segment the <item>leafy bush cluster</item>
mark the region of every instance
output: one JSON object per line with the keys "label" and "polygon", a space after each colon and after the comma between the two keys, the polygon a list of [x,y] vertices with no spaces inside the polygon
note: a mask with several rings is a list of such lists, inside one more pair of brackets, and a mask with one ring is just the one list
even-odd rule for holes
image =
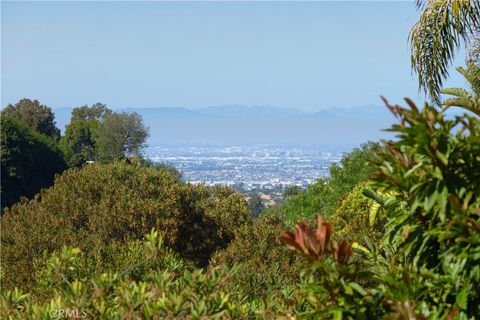
{"label": "leafy bush cluster", "polygon": [[[466,114],[448,118],[444,111],[426,104],[420,110],[408,99],[409,108],[386,105],[400,121],[389,130],[397,133],[397,139],[355,155],[364,160],[367,154],[373,174],[368,182],[346,176],[352,168],[347,165],[336,168],[336,179],[345,183],[335,191],[325,191],[339,205],[330,213],[329,222],[317,215],[317,229],[310,229],[311,214],[296,226],[296,232],[289,231],[278,237],[291,224],[284,212],[271,210],[250,221],[248,204],[240,195],[227,188],[213,188],[181,182],[169,169],[148,166],[136,161],[96,164],[68,170],[58,178],[53,188],[44,190],[31,201],[23,201],[7,209],[2,218],[2,284],[8,289],[1,292],[2,316],[16,318],[51,318],[51,314],[60,310],[84,312],[91,318],[262,318],[282,317],[353,319],[401,318],[406,319],[448,318],[473,319],[480,316],[480,191],[480,123],[477,117]],[[289,206],[291,200],[309,194],[308,190],[289,197],[281,209]],[[284,241],[302,255],[296,255],[278,241]],[[144,242],[138,241],[152,229],[156,230]],[[19,288],[30,291],[26,295]]]}
{"label": "leafy bush cluster", "polygon": [[236,238],[232,241],[226,249],[219,252],[210,264],[214,266],[225,264],[231,267],[235,266],[236,271],[231,279],[231,283],[236,286],[247,296],[252,299],[265,299],[274,292],[289,288],[295,287],[299,282],[300,278],[299,274],[301,269],[300,259],[286,248],[282,244],[277,238],[285,226],[281,217],[274,214],[267,214],[241,226],[237,232]]}
{"label": "leafy bush cluster", "polygon": [[362,182],[367,181],[369,176],[374,170],[373,166],[368,165],[368,160],[382,147],[377,143],[369,142],[347,154],[343,157],[338,165],[334,164],[331,165],[329,178],[325,179],[319,179],[314,183],[308,186],[305,191],[289,196],[284,203],[277,207],[273,207],[270,211],[276,212],[282,215],[287,225],[292,226],[300,219],[306,219],[313,221],[315,217],[319,213],[327,217],[331,216],[346,195],[351,192],[356,185]]}
{"label": "leafy bush cluster", "polygon": [[[408,108],[386,105],[400,121],[389,130],[397,133],[397,140],[389,142],[376,154],[373,164],[377,168],[373,176],[373,186],[385,194],[380,197],[385,223],[384,237],[376,244],[366,238],[364,245],[357,243],[351,245],[359,250],[350,262],[334,252],[343,248],[348,251],[348,242],[328,244],[329,234],[323,229],[331,227],[319,219],[317,231],[313,231],[303,224],[297,225],[297,234],[287,232],[282,240],[309,258],[310,285],[306,290],[311,315],[326,315],[336,318],[359,319],[391,318],[414,319],[442,319],[446,318],[473,319],[480,317],[480,196],[480,121],[477,117],[466,114],[452,118],[446,118],[445,112],[426,104],[420,110],[407,98]],[[329,249],[332,253],[332,258],[323,256]],[[343,203],[349,203],[349,196]]]}
{"label": "leafy bush cluster", "polygon": [[[217,268],[206,271],[186,266],[182,259],[164,246],[162,240],[155,231],[148,235],[143,243],[134,242],[127,255],[119,253],[113,257],[128,268],[122,269],[105,269],[91,277],[87,270],[92,270],[92,265],[98,265],[101,256],[95,255],[85,261],[85,254],[79,250],[65,247],[46,261],[44,268],[39,271],[39,284],[47,288],[55,287],[55,291],[44,301],[39,301],[17,289],[3,293],[0,299],[2,318],[22,319],[27,318],[43,319],[62,318],[122,319],[153,318],[161,319],[190,318],[196,319],[209,317],[213,319],[236,318],[255,314],[257,308],[246,303],[243,298],[228,290],[228,282],[232,271],[225,268]],[[130,254],[143,257],[140,259],[129,259]],[[131,273],[137,273],[137,279],[132,279]]]}
{"label": "leafy bush cluster", "polygon": [[339,202],[339,205],[331,215],[331,221],[335,229],[335,236],[341,239],[348,239],[360,243],[364,243],[365,236],[378,244],[384,233],[384,225],[385,221],[384,217],[379,214],[372,216],[373,210],[379,209],[376,208],[377,204],[374,200],[369,198],[364,195],[365,191],[370,191],[370,183],[365,182],[361,182]]}
{"label": "leafy bush cluster", "polygon": [[236,231],[248,218],[248,206],[240,195],[229,189],[222,187],[209,188],[202,185],[192,185],[181,182],[167,170],[160,170],[134,163],[118,162],[104,165],[98,164],[88,165],[80,169],[70,169],[58,177],[54,187],[44,190],[32,200],[18,203],[6,209],[1,221],[2,266],[4,273],[3,284],[9,287],[17,286],[27,288],[33,285],[34,261],[47,252],[58,250],[64,245],[77,247],[84,251],[89,252],[100,246],[125,243],[132,239],[140,239],[153,228],[158,231],[165,240],[166,245],[200,266],[206,266],[210,257],[218,248],[225,248],[234,237]]}

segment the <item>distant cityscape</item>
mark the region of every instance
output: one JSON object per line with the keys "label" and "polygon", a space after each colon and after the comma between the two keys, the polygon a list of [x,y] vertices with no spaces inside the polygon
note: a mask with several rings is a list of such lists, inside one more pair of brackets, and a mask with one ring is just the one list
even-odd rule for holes
{"label": "distant cityscape", "polygon": [[247,191],[257,189],[282,189],[291,186],[305,187],[319,178],[327,176],[331,163],[338,163],[344,154],[351,150],[346,147],[294,146],[253,145],[255,146],[160,146],[150,147],[145,150],[145,156],[152,161],[171,164],[181,171],[185,180],[195,184],[203,182],[207,185],[227,185],[236,189]]}

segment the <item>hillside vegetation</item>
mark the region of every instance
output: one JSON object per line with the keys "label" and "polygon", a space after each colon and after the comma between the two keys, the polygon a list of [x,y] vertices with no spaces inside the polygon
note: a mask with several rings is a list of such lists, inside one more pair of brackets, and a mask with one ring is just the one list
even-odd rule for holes
{"label": "hillside vegetation", "polygon": [[[50,183],[58,164],[52,161],[44,168],[39,159],[59,159],[58,168],[64,161],[58,154],[56,142],[35,131],[34,121],[2,117],[2,204],[5,191],[12,203],[22,195],[33,195],[4,209],[1,218],[1,274],[0,315],[2,319],[48,319],[71,318],[114,319],[470,319],[480,319],[480,67],[477,47],[470,48],[466,68],[457,68],[468,82],[469,88],[440,88],[461,39],[478,41],[480,26],[480,7],[477,1],[418,1],[421,17],[411,34],[413,68],[419,75],[420,88],[427,92],[431,101],[420,106],[407,98],[402,106],[383,100],[386,107],[398,120],[387,130],[396,136],[392,140],[367,144],[345,156],[339,164],[332,166],[329,178],[319,180],[304,191],[290,189],[284,203],[252,215],[243,196],[226,187],[209,187],[185,183],[177,171],[167,166],[155,166],[132,155],[141,148],[148,132],[137,115],[115,114],[113,118],[103,104],[78,108],[72,116],[71,135],[60,140],[72,168],[56,175],[53,186],[37,191],[44,186],[32,183],[47,177]],[[30,183],[35,190],[16,190],[15,178],[25,189]],[[131,124],[136,124],[130,138],[123,135]],[[455,116],[446,112],[451,107],[459,108]],[[440,102],[442,92],[450,98]],[[86,124],[92,116],[96,125]],[[40,174],[28,176],[21,172]]]}
{"label": "hillside vegetation", "polygon": [[33,129],[14,119],[3,115],[1,118],[1,207],[4,208],[11,205],[20,200],[22,196],[30,198],[40,191],[41,188],[50,187],[53,183],[55,174],[62,172],[67,166],[62,154],[52,139],[42,134],[35,132]]}

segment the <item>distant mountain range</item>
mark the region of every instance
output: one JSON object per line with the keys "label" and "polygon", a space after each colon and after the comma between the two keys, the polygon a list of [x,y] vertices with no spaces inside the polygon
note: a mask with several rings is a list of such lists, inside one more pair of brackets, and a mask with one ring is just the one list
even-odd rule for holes
{"label": "distant mountain range", "polygon": [[[382,106],[367,106],[347,108],[330,108],[312,113],[305,112],[294,108],[279,108],[267,106],[255,106],[227,105],[225,106],[191,109],[179,107],[145,108],[121,108],[114,111],[137,112],[142,116],[146,125],[150,128],[150,137],[148,142],[151,146],[167,144],[222,144],[226,145],[247,144],[294,144],[357,145],[364,142],[389,137],[387,133],[380,130],[387,128],[395,120],[388,110]],[[71,108],[59,108],[54,110],[56,117],[57,126],[63,130],[70,120]]]}

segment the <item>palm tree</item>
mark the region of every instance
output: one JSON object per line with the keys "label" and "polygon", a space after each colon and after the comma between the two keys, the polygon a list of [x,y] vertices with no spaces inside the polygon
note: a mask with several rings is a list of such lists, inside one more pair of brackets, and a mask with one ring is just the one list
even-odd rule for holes
{"label": "palm tree", "polygon": [[478,32],[480,32],[480,2],[477,0],[416,0],[417,6],[422,11],[419,20],[410,31],[409,39],[411,44],[412,49],[411,59],[412,69],[418,74],[419,80],[419,89],[424,90],[435,103],[440,104],[440,88],[442,87],[443,81],[448,75],[448,69],[454,57],[456,50],[461,45],[462,41],[468,44],[472,42],[478,44]]}
{"label": "palm tree", "polygon": [[448,88],[441,90],[441,93],[451,95],[455,97],[448,99],[443,102],[445,109],[454,106],[461,107],[470,111],[480,116],[480,67],[471,61],[468,61],[466,69],[462,67],[457,67],[457,71],[463,75],[465,79],[469,82],[471,88],[471,92],[468,91],[462,88]]}

